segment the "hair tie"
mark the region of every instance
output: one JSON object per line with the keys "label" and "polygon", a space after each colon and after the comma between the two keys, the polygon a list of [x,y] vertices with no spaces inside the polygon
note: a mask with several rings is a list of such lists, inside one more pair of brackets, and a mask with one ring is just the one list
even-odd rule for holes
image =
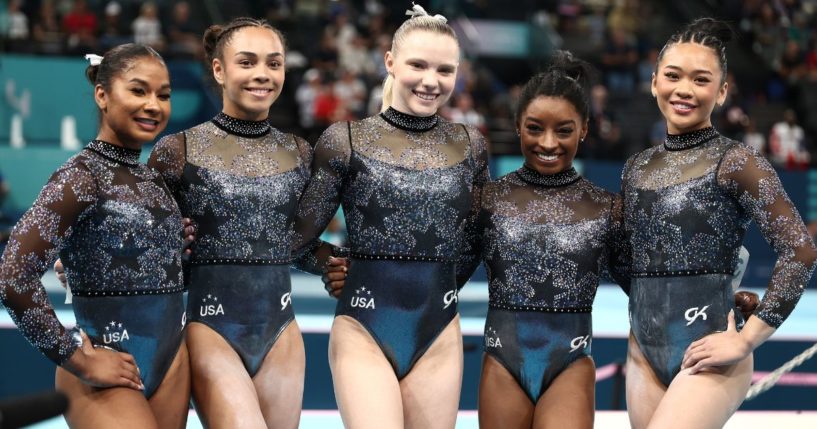
{"label": "hair tie", "polygon": [[427,16],[442,22],[443,24],[447,23],[447,19],[443,15],[437,14],[432,17],[427,13],[423,7],[412,2],[412,9],[407,10],[405,14],[413,18],[420,16]]}
{"label": "hair tie", "polygon": [[84,58],[89,61],[90,65],[93,66],[98,66],[102,63],[103,57],[95,54],[86,54]]}

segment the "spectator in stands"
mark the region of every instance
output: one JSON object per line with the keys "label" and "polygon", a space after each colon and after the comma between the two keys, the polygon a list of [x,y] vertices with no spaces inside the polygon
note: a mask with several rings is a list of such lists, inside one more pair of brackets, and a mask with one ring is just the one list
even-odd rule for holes
{"label": "spectator in stands", "polygon": [[43,0],[37,14],[33,20],[32,31],[33,38],[36,43],[36,50],[41,53],[48,54],[58,54],[62,52],[64,44],[64,39],[59,21],[53,1],[54,0]]}
{"label": "spectator in stands", "polygon": [[68,37],[67,44],[69,52],[73,53],[82,54],[96,50],[97,41],[96,36],[98,28],[98,21],[96,15],[88,9],[86,0],[75,0],[71,9],[62,19],[62,24],[63,30]]}
{"label": "spectator in stands", "polygon": [[487,131],[485,117],[474,108],[474,100],[470,93],[466,92],[462,92],[455,97],[455,106],[449,110],[448,117],[451,122],[474,126],[484,135]]}
{"label": "spectator in stands", "polygon": [[6,199],[9,194],[10,190],[8,185],[4,179],[1,171],[0,174],[0,244],[3,244],[7,242],[11,231],[11,227],[16,220],[9,218],[3,210]]}
{"label": "spectator in stands", "polygon": [[633,92],[635,84],[635,71],[638,61],[638,55],[632,35],[620,29],[614,28],[610,28],[608,40],[604,51],[601,58],[601,62],[604,67],[605,76],[609,90],[617,95],[625,95]]}
{"label": "spectator in stands", "polygon": [[171,19],[167,27],[168,53],[172,56],[180,56],[192,58],[199,58],[203,53],[201,47],[198,29],[192,23],[190,17],[190,6],[189,2],[182,0],[174,4]]}
{"label": "spectator in stands", "polygon": [[0,32],[5,40],[7,51],[24,51],[27,47],[27,40],[29,36],[28,18],[21,9],[21,0],[9,0],[5,14],[0,17]]}
{"label": "spectator in stands", "polygon": [[129,42],[132,39],[129,34],[124,34],[120,18],[121,18],[122,7],[117,1],[111,1],[106,5],[102,32],[99,38],[99,42],[101,50],[106,50],[114,46]]}
{"label": "spectator in stands", "polygon": [[608,97],[608,92],[604,85],[596,84],[590,90],[590,114],[586,139],[579,147],[578,157],[585,159],[621,158],[627,154],[620,153],[621,131],[613,112],[609,110],[607,103]]}
{"label": "spectator in stands", "polygon": [[791,109],[785,109],[783,116],[783,120],[775,124],[772,128],[769,139],[769,153],[771,161],[779,167],[790,169],[802,168],[806,168],[810,160],[810,155],[805,145],[805,134],[803,128],[798,124],[796,113]]}
{"label": "spectator in stands", "polygon": [[161,29],[161,24],[158,18],[158,9],[155,3],[149,2],[142,4],[139,16],[132,22],[132,29],[134,36],[134,42],[150,46],[159,51],[163,50],[164,46],[164,40]]}
{"label": "spectator in stands", "polygon": [[754,120],[753,120],[747,116],[745,118],[745,130],[741,140],[765,156],[767,156],[766,137],[758,131]]}
{"label": "spectator in stands", "polygon": [[335,95],[344,105],[349,112],[356,119],[362,118],[364,113],[365,105],[367,94],[365,85],[359,78],[357,74],[351,70],[342,68],[340,72],[340,79],[334,83],[333,90]]}
{"label": "spectator in stands", "polygon": [[[295,99],[299,107],[299,122],[302,128],[306,129],[308,134],[315,128],[316,122],[315,114],[316,110],[316,100],[321,88],[321,72],[313,68],[306,71],[303,76],[303,79],[296,91]],[[308,141],[312,142],[316,141],[305,136]],[[319,133],[313,137],[318,137]]]}

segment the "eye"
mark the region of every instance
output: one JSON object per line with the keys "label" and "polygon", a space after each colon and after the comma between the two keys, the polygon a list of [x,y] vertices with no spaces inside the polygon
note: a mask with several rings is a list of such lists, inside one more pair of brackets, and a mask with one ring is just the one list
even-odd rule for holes
{"label": "eye", "polygon": [[697,83],[705,84],[710,82],[710,79],[706,77],[697,77],[695,80],[696,84]]}
{"label": "eye", "polygon": [[664,75],[668,80],[674,81],[679,79],[679,75],[677,73],[673,72],[665,72]]}
{"label": "eye", "polygon": [[158,98],[163,101],[167,101],[170,100],[171,96],[170,93],[163,93],[165,94],[160,94],[159,93]]}
{"label": "eye", "polygon": [[421,63],[417,62],[410,62],[409,65],[411,67],[414,69],[423,69],[424,67],[425,66]]}
{"label": "eye", "polygon": [[527,124],[526,123],[525,128],[528,133],[533,134],[538,133],[542,131],[542,128],[538,125],[531,123],[532,124]]}
{"label": "eye", "polygon": [[242,67],[247,68],[247,67],[251,67],[253,64],[250,60],[246,59],[241,59],[243,60],[239,60],[238,64]]}
{"label": "eye", "polygon": [[557,131],[557,133],[564,136],[568,136],[572,134],[574,131],[574,129],[569,127],[564,127],[566,128],[559,128]]}
{"label": "eye", "polygon": [[277,69],[276,70],[283,66],[283,62],[278,60],[273,60],[275,61],[271,61],[268,66],[273,69]]}
{"label": "eye", "polygon": [[132,88],[131,91],[133,94],[141,96],[146,94],[144,89],[139,87],[134,87],[136,88]]}

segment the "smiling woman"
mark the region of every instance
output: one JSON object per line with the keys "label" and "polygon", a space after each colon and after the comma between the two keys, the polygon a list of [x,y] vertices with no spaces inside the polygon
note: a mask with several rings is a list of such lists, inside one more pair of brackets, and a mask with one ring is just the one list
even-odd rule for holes
{"label": "smiling woman", "polygon": [[[25,336],[58,366],[54,384],[70,398],[71,406],[65,417],[70,427],[158,427],[179,428],[185,425],[190,383],[187,350],[183,340],[183,289],[181,263],[182,221],[179,210],[158,172],[138,162],[141,146],[163,131],[170,114],[170,83],[168,71],[158,53],[144,45],[126,44],[112,49],[87,69],[86,75],[94,87],[94,99],[100,111],[100,128],[96,139],[54,173],[34,204],[15,227],[0,266],[0,299]],[[45,296],[41,277],[59,252],[74,295],[73,306],[78,328],[66,332]]]}
{"label": "smiling woman", "polygon": [[212,120],[162,139],[155,147],[148,164],[161,171],[184,213],[200,227],[188,271],[188,339],[193,382],[193,397],[198,413],[207,427],[260,427],[297,428],[302,400],[305,361],[303,341],[289,300],[292,227],[299,199],[310,174],[311,148],[304,140],[273,128],[267,120],[269,109],[280,94],[284,83],[286,54],[283,35],[264,21],[239,17],[224,26],[212,25],[203,36],[210,70],[222,93],[223,110]]}

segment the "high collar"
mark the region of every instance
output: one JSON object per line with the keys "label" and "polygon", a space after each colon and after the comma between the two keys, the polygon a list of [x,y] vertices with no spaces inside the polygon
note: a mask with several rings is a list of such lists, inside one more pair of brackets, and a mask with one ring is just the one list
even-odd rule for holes
{"label": "high collar", "polygon": [[407,131],[422,132],[430,130],[436,126],[438,122],[438,118],[437,114],[425,117],[416,116],[400,112],[390,106],[388,109],[380,114],[383,119],[390,124],[396,127]]}
{"label": "high collar", "polygon": [[141,152],[141,150],[131,149],[116,145],[100,140],[93,140],[85,147],[88,149],[104,157],[105,158],[124,165],[133,167],[138,165]]}
{"label": "high collar", "polygon": [[252,138],[264,136],[271,131],[271,126],[267,120],[255,121],[251,121],[234,118],[220,111],[212,120],[216,126],[224,131],[238,136]]}
{"label": "high collar", "polygon": [[546,187],[559,187],[568,185],[578,181],[581,177],[577,171],[573,167],[558,173],[550,175],[541,174],[536,170],[524,165],[516,171],[519,177],[525,182]]}
{"label": "high collar", "polygon": [[718,136],[719,134],[715,129],[715,127],[709,127],[677,135],[668,134],[664,144],[666,149],[672,151],[680,151],[698,146]]}

